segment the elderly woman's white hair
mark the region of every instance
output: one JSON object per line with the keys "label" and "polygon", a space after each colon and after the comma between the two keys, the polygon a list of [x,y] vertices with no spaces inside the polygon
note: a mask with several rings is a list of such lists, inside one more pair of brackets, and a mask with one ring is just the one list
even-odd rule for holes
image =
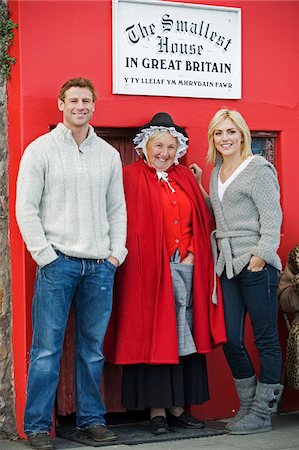
{"label": "elderly woman's white hair", "polygon": [[188,139],[188,136],[185,130],[181,127],[175,124],[174,123],[171,117],[168,113],[160,112],[153,116],[150,122],[147,123],[138,130],[136,135],[133,141],[135,145],[135,149],[140,156],[147,158],[147,154],[146,147],[149,139],[158,135],[162,132],[169,132],[172,136],[176,138],[178,142],[177,151],[174,159],[174,163],[178,165],[178,159],[182,157],[186,152],[188,147],[187,143]]}

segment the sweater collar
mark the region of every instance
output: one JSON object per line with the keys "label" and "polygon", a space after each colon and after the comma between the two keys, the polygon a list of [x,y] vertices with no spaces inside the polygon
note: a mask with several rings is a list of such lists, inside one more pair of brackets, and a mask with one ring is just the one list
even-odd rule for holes
{"label": "sweater collar", "polygon": [[[74,142],[74,138],[73,138],[71,130],[62,123],[61,122],[57,124],[57,125],[52,131],[52,132],[65,142],[72,143]],[[82,143],[82,144],[92,139],[96,136],[94,129],[90,124],[88,127],[88,133],[87,137]]]}

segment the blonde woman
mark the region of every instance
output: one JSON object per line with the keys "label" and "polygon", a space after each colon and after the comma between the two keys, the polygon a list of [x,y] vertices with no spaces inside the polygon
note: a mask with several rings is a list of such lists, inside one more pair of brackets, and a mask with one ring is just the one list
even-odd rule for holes
{"label": "blonde woman", "polygon": [[[281,355],[277,326],[277,292],[278,280],[281,263],[277,253],[280,240],[281,215],[279,187],[275,169],[264,157],[252,155],[250,130],[240,112],[222,109],[215,114],[210,123],[208,131],[209,146],[207,160],[215,164],[210,181],[210,202],[215,216],[216,228],[213,236],[218,245],[218,254],[215,250],[216,272],[221,278],[227,334],[227,342],[224,346],[224,352],[233,375],[241,406],[240,410],[227,426],[227,431],[232,434],[247,434],[271,431],[271,414],[276,408],[283,389],[280,383]],[[248,352],[244,343],[244,326],[247,313],[249,314],[260,359],[260,372],[258,381]],[[201,187],[201,169],[195,164],[191,166]]]}

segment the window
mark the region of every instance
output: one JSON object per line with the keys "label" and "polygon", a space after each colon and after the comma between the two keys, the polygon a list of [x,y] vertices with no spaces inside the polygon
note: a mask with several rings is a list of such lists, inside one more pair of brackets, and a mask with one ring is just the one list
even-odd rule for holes
{"label": "window", "polygon": [[277,132],[254,131],[251,132],[252,142],[252,150],[253,154],[257,154],[263,156],[271,163],[275,166],[276,148],[276,142]]}

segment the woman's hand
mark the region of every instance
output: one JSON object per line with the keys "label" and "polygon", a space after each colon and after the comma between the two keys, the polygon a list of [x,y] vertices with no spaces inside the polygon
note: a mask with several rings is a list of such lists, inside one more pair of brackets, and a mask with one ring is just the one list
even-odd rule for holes
{"label": "woman's hand", "polygon": [[202,171],[201,167],[199,167],[197,163],[193,163],[188,166],[191,171],[192,171],[199,185],[201,184],[203,171]]}
{"label": "woman's hand", "polygon": [[258,272],[262,270],[264,268],[265,264],[265,260],[264,260],[261,258],[256,256],[252,256],[250,260],[249,264],[246,269],[252,272]]}
{"label": "woman's hand", "polygon": [[194,263],[194,254],[190,252],[189,251],[187,255],[181,262],[181,264],[188,264],[193,265]]}

